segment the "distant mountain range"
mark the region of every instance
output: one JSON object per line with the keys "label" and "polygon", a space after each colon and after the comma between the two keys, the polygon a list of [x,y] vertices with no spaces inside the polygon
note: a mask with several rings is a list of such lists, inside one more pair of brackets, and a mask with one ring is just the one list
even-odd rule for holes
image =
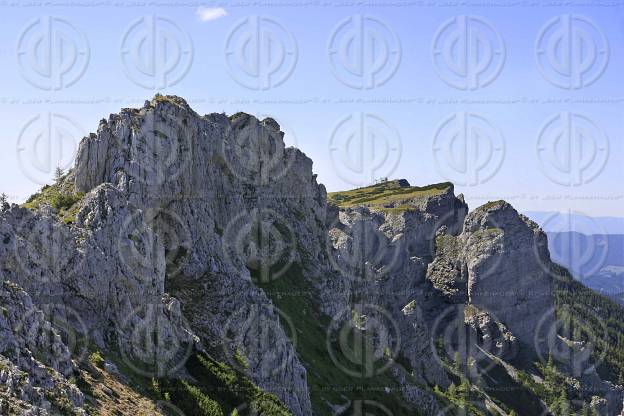
{"label": "distant mountain range", "polygon": [[552,260],[568,269],[576,279],[595,291],[609,296],[624,305],[624,218],[612,217],[590,217],[577,214],[541,212],[526,212],[527,216],[536,222],[546,231]]}
{"label": "distant mountain range", "polygon": [[525,215],[540,225],[543,230],[547,232],[568,232],[573,231],[588,235],[620,234],[624,235],[624,217],[595,217],[584,215],[581,213],[566,213],[554,212],[532,211],[526,211]]}

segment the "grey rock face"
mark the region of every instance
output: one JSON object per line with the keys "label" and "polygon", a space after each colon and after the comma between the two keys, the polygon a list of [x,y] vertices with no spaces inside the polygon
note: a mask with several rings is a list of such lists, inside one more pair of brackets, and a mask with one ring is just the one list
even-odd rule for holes
{"label": "grey rock face", "polygon": [[[340,208],[335,218],[331,223],[329,233],[332,246],[331,261],[333,267],[339,274],[341,285],[325,283],[321,290],[322,304],[328,314],[335,314],[338,310],[347,308],[358,309],[372,304],[386,312],[397,325],[399,333],[391,334],[399,345],[400,354],[407,358],[413,371],[412,375],[422,384],[446,386],[450,384],[440,361],[432,360],[431,328],[443,299],[431,288],[425,277],[427,265],[434,253],[434,240],[439,229],[451,233],[459,233],[468,208],[461,198],[454,197],[452,186],[444,192],[401,202],[412,207],[405,211],[379,210],[364,207]],[[412,385],[405,388],[404,397],[426,414],[436,414],[439,410],[436,402],[431,394]],[[396,379],[405,381],[405,376],[394,370]],[[369,306],[368,315],[374,315]]]}
{"label": "grey rock face", "polygon": [[[285,147],[279,125],[271,119],[260,121],[250,115],[239,113],[230,118],[220,114],[200,116],[178,97],[157,97],[139,110],[127,109],[101,122],[97,133],[85,138],[80,146],[74,171],[76,190],[86,192],[106,182],[142,213],[146,228],[153,231],[164,248],[164,256],[141,257],[142,263],[157,270],[166,269],[167,286],[181,300],[181,311],[188,317],[192,328],[207,345],[220,344],[222,353],[228,359],[236,349],[246,355],[251,376],[258,385],[276,394],[298,415],[311,414],[305,370],[279,321],[279,315],[263,291],[256,287],[257,279],[274,279],[293,262],[312,264],[322,255],[325,189],[316,183],[311,160],[298,150]],[[156,293],[163,293],[164,273],[158,273],[158,279],[152,282]],[[166,258],[166,265],[155,264],[157,258]],[[138,250],[150,251],[148,238],[146,245]],[[258,327],[271,329],[258,333]],[[253,279],[250,270],[259,272]],[[228,331],[236,333],[234,337],[228,336]],[[142,265],[133,263],[130,268]]]}
{"label": "grey rock face", "polygon": [[82,408],[84,396],[76,386],[70,383],[66,378],[72,375],[74,366],[71,360],[71,352],[61,339],[60,335],[44,317],[43,312],[34,306],[29,295],[13,283],[5,281],[0,284],[0,385],[0,410],[4,407],[3,414],[46,414],[59,402],[70,403],[76,414],[86,414]]}
{"label": "grey rock face", "polygon": [[[36,213],[14,206],[2,213],[0,225],[4,239],[0,247],[0,261],[5,279],[18,283],[33,296],[37,305],[71,327],[77,338],[88,338],[102,349],[115,340],[122,352],[136,353],[138,331],[145,330],[151,325],[156,325],[164,338],[175,336],[176,344],[192,344],[192,338],[187,329],[178,325],[163,299],[165,270],[164,249],[157,236],[144,225],[142,213],[128,203],[120,192],[108,184],[103,184],[85,196],[75,225],[71,227],[57,221],[52,212],[43,211]],[[86,351],[71,351],[82,357]]]}
{"label": "grey rock face", "polygon": [[534,346],[536,329],[541,326],[550,327],[549,322],[543,322],[553,318],[547,313],[554,306],[552,277],[549,273],[550,263],[545,234],[538,228],[536,224],[521,216],[506,202],[496,202],[480,207],[466,217],[462,239],[466,247],[465,252],[468,275],[468,297],[470,303],[495,315],[525,345]]}
{"label": "grey rock face", "polygon": [[507,329],[505,325],[495,320],[488,312],[476,310],[472,307],[473,313],[465,315],[465,322],[476,332],[481,348],[499,358],[514,358],[519,347],[516,337]]}
{"label": "grey rock face", "polygon": [[551,327],[553,317],[549,312],[554,306],[552,277],[550,273],[551,263],[547,248],[546,236],[534,223],[519,214],[506,202],[500,201],[487,204],[471,212],[465,219],[462,233],[458,236],[438,235],[436,242],[436,257],[429,266],[427,277],[450,303],[469,303],[496,316],[520,342],[531,348],[535,347],[536,329],[540,327]]}

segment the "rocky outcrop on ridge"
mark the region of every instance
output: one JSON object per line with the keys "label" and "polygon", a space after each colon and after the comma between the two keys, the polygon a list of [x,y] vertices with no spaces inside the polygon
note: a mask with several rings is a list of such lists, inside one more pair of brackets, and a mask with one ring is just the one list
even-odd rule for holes
{"label": "rocky outcrop on ridge", "polygon": [[492,314],[509,328],[514,335],[527,346],[532,347],[536,336],[536,327],[552,327],[552,316],[547,316],[554,306],[552,277],[550,273],[550,263],[545,233],[538,228],[536,224],[520,215],[507,202],[499,201],[486,204],[471,212],[465,219],[462,232],[459,236],[440,235],[436,240],[437,248],[436,257],[429,267],[428,277],[437,289],[441,291],[448,300],[455,303],[469,303]]}

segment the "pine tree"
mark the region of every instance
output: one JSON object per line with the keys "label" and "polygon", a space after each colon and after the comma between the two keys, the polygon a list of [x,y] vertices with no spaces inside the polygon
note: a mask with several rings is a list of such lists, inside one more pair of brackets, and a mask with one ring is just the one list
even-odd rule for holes
{"label": "pine tree", "polygon": [[570,411],[570,405],[568,401],[567,395],[565,391],[563,389],[559,398],[560,408],[560,412],[558,413],[562,416],[570,416],[571,412]]}
{"label": "pine tree", "polygon": [[54,172],[54,180],[57,184],[59,182],[62,177],[63,177],[64,173],[63,169],[61,167],[57,167]]}
{"label": "pine tree", "polygon": [[4,205],[8,204],[8,197],[5,193],[1,193],[0,196],[0,207],[1,209]]}

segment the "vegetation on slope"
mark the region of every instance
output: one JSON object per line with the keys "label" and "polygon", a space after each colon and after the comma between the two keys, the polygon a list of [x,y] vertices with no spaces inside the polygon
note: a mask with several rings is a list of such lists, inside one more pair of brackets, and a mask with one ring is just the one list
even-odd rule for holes
{"label": "vegetation on slope", "polygon": [[[567,325],[566,332],[572,333],[584,341],[591,342],[594,346],[594,356],[602,363],[597,369],[602,377],[624,385],[624,309],[608,297],[601,295],[586,287],[574,279],[565,268],[557,266],[555,271],[556,279],[555,297],[558,318]],[[575,330],[575,328],[590,328],[594,333],[590,340],[580,329]]]}
{"label": "vegetation on slope", "polygon": [[193,380],[175,379],[166,379],[151,383],[161,399],[167,399],[187,415],[210,416],[232,415],[285,416],[291,415],[290,411],[283,405],[275,395],[265,392],[255,385],[247,376],[227,365],[217,361],[202,353],[196,353],[190,357],[185,366]]}
{"label": "vegetation on slope", "polygon": [[47,204],[58,211],[58,215],[60,220],[67,224],[73,223],[80,208],[80,204],[85,194],[83,193],[76,193],[72,182],[66,180],[66,177],[59,177],[53,185],[45,185],[40,191],[28,198],[23,207],[33,210],[37,210]]}
{"label": "vegetation on slope", "polygon": [[[335,406],[346,406],[343,414],[352,414],[360,404],[374,402],[384,407],[393,415],[418,415],[418,411],[407,404],[401,393],[401,386],[390,373],[390,367],[373,377],[350,375],[336,364],[329,355],[327,342],[327,329],[330,324],[330,319],[319,311],[313,289],[305,280],[298,265],[293,264],[287,273],[278,279],[268,282],[257,279],[263,289],[285,316],[289,317],[294,327],[297,337],[296,348],[299,358],[308,370],[308,383],[312,404],[316,415],[323,416],[337,415]],[[334,357],[345,369],[354,366],[352,362],[336,353]],[[332,345],[334,351],[339,352],[340,348],[336,345]],[[288,328],[289,324],[285,322],[283,327]],[[398,366],[398,363],[390,363]]]}
{"label": "vegetation on slope", "polygon": [[[102,414],[101,405],[111,406],[111,402],[103,401],[98,383],[105,379],[110,379],[107,383],[110,388],[118,390],[111,393],[114,397],[125,391],[134,392],[138,397],[147,398],[159,403],[160,411],[165,414],[178,415],[180,410],[184,415],[205,416],[255,415],[260,416],[291,416],[292,414],[276,396],[261,389],[252,382],[248,376],[226,364],[218,361],[199,351],[195,351],[188,359],[184,366],[187,376],[172,378],[151,378],[137,372],[135,368],[141,368],[140,363],[134,362],[130,365],[121,356],[110,351],[104,354],[96,350],[88,358],[93,366],[88,373],[81,377],[79,387],[86,393],[91,414]],[[104,367],[105,359],[112,361],[124,376],[120,377],[108,374]],[[104,409],[115,415],[113,408]]]}
{"label": "vegetation on slope", "polygon": [[453,186],[450,182],[446,182],[422,187],[410,186],[406,180],[392,180],[379,183],[369,186],[346,191],[328,193],[328,201],[343,208],[364,205],[375,209],[401,211],[406,211],[411,209],[410,201],[416,199],[442,194],[446,192],[449,188]]}

